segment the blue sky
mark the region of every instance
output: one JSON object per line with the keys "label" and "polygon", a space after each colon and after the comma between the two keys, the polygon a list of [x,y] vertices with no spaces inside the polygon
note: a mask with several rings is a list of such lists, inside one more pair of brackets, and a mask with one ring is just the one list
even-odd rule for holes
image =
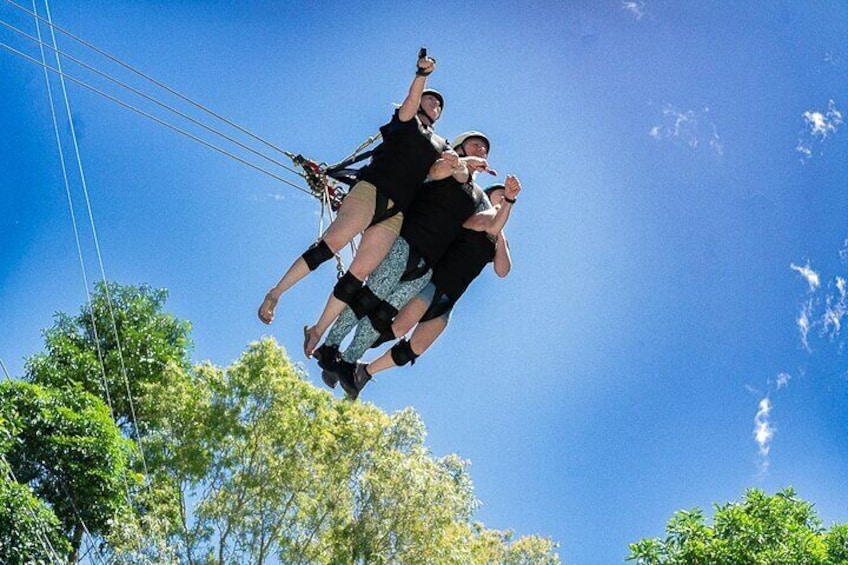
{"label": "blue sky", "polygon": [[[423,415],[433,453],[468,457],[485,525],[553,537],[569,565],[622,563],[629,542],[660,534],[674,510],[739,499],[746,488],[795,487],[827,523],[848,521],[848,390],[844,327],[848,257],[848,51],[848,5],[843,3],[583,2],[477,5],[75,1],[54,1],[51,6],[55,22],[283,148],[330,161],[343,157],[385,121],[407,90],[420,44],[439,61],[430,84],[444,92],[447,106],[437,129],[448,137],[476,128],[492,137],[491,166],[520,177],[524,189],[507,228],[516,267],[504,281],[487,271],[462,300],[447,333],[414,367],[379,377],[362,396],[389,412],[411,405]],[[195,358],[226,366],[257,337],[272,334],[300,362],[301,327],[316,319],[335,277],[327,266],[285,296],[269,329],[254,316],[264,292],[318,233],[318,205],[310,197],[70,83],[69,93],[107,278],[170,289],[169,310],[194,324]],[[25,357],[41,349],[41,332],[56,311],[75,311],[86,299],[41,69],[0,49],[0,356],[13,375],[21,375]],[[88,277],[100,278],[78,180],[72,182]],[[60,36],[60,47],[126,80],[132,77]],[[4,2],[0,19],[34,33],[33,20]],[[0,40],[37,58],[36,46],[0,27]],[[308,363],[311,380],[320,386],[315,364]],[[66,61],[67,73],[90,77]]]}

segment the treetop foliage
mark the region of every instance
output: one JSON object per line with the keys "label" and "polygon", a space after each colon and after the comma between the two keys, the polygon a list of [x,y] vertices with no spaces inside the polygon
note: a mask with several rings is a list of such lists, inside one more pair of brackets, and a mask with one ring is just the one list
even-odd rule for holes
{"label": "treetop foliage", "polygon": [[[489,530],[472,519],[478,504],[466,461],[454,455],[435,457],[425,445],[426,427],[412,408],[388,415],[373,405],[336,400],[328,391],[314,387],[272,338],[253,342],[230,367],[190,364],[190,325],[165,312],[166,291],[111,283],[98,289],[77,316],[57,315],[54,326],[45,332],[45,351],[28,359],[24,382],[6,383],[0,390],[0,450],[18,480],[0,484],[0,512],[5,497],[30,497],[34,514],[71,563],[78,559],[84,525],[94,537],[93,544],[105,561],[123,564],[311,564],[360,563],[558,565],[555,543],[535,535],[515,539],[511,533]],[[6,544],[0,528],[0,562],[48,562],[44,546],[21,525],[19,542],[37,550],[27,552]]]}
{"label": "treetop foliage", "polygon": [[628,559],[642,565],[712,565],[716,564],[739,565],[848,565],[848,525],[835,525],[828,530],[824,529],[811,503],[801,500],[790,487],[770,496],[758,489],[750,489],[740,501],[715,506],[712,525],[707,524],[703,512],[698,509],[677,512],[667,525],[665,538],[644,539],[631,545]]}

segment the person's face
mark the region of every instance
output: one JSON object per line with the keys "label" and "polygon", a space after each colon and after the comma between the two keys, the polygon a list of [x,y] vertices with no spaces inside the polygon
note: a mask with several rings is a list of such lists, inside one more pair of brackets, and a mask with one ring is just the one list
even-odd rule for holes
{"label": "person's face", "polygon": [[466,156],[472,156],[485,159],[488,155],[488,148],[486,143],[482,138],[476,137],[470,137],[462,144]]}
{"label": "person's face", "polygon": [[435,96],[431,94],[424,94],[421,99],[421,107],[433,124],[440,117],[442,108],[439,99]]}
{"label": "person's face", "polygon": [[496,206],[501,203],[502,203],[505,197],[505,189],[498,189],[491,192],[489,196],[490,201],[492,205]]}

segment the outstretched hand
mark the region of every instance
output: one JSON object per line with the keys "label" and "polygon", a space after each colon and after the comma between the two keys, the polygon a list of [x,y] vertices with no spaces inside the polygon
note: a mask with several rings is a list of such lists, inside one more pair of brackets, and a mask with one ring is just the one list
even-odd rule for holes
{"label": "outstretched hand", "polygon": [[496,176],[497,172],[493,169],[489,168],[488,161],[482,158],[473,156],[462,157],[462,159],[471,172],[478,172],[483,171]]}

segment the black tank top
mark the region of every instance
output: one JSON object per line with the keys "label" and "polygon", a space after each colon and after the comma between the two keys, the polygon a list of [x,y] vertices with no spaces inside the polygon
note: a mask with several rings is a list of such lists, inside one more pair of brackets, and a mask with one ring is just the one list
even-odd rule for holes
{"label": "black tank top", "polygon": [[395,211],[405,211],[409,206],[415,194],[427,176],[430,168],[448,146],[445,140],[423,126],[416,117],[406,122],[400,121],[397,109],[391,121],[380,128],[383,140],[367,165],[360,170],[357,178],[371,183],[385,196],[393,200]]}
{"label": "black tank top", "polygon": [[459,299],[471,283],[482,271],[488,263],[494,260],[496,244],[487,233],[463,229],[459,235],[442,257],[440,261],[435,267],[431,280],[439,291],[455,301]]}
{"label": "black tank top", "polygon": [[462,225],[474,212],[480,200],[486,196],[473,182],[461,183],[452,177],[443,180],[426,182],[418,191],[414,200],[405,214],[401,235],[413,249],[420,253],[430,266],[436,265],[444,253],[462,230]]}

